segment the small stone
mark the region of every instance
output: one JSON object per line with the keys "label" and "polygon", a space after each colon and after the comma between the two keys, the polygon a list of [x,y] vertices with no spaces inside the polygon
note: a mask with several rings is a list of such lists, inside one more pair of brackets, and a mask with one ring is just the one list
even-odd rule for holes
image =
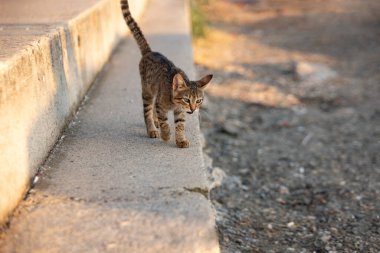
{"label": "small stone", "polygon": [[119,223],[121,227],[125,227],[130,225],[130,221],[126,220],[124,221],[122,221]]}
{"label": "small stone", "polygon": [[280,186],[279,190],[280,194],[285,195],[289,194],[289,189],[288,188],[284,186]]}
{"label": "small stone", "polygon": [[307,144],[312,138],[314,134],[312,133],[308,133],[303,139],[301,143],[301,145],[306,146],[304,145],[308,145]]}
{"label": "small stone", "polygon": [[225,122],[221,129],[222,131],[223,132],[231,136],[238,136],[241,126],[242,128],[241,123],[236,120],[232,121],[229,121]]}
{"label": "small stone", "polygon": [[298,80],[309,82],[316,82],[320,83],[333,78],[337,76],[336,72],[326,65],[319,63],[301,62],[297,62],[295,69],[295,73]]}
{"label": "small stone", "polygon": [[321,238],[322,241],[326,243],[330,240],[331,236],[329,233],[324,233]]}
{"label": "small stone", "polygon": [[302,106],[295,106],[291,108],[294,113],[299,116],[301,116],[307,114],[308,110],[306,107]]}
{"label": "small stone", "polygon": [[224,183],[227,187],[228,190],[232,190],[236,188],[241,188],[242,182],[241,183],[241,178],[237,176],[229,176],[225,178]]}
{"label": "small stone", "polygon": [[33,180],[32,185],[34,185],[39,181],[39,177],[37,176],[35,176]]}
{"label": "small stone", "polygon": [[243,184],[242,183],[241,188],[243,191],[248,191],[250,189],[249,185]]}
{"label": "small stone", "polygon": [[249,174],[250,170],[249,168],[241,168],[243,169],[239,169],[239,174],[244,175],[245,175]]}
{"label": "small stone", "polygon": [[334,227],[333,227],[329,230],[331,230],[331,232],[336,234],[337,232],[338,234],[338,229]]}
{"label": "small stone", "polygon": [[115,249],[118,245],[115,243],[108,243],[106,247],[108,249],[106,250],[111,250]]}
{"label": "small stone", "polygon": [[221,185],[223,181],[226,177],[226,173],[220,168],[216,167],[213,167],[209,177],[209,179],[211,182],[211,188],[217,187],[221,186]]}
{"label": "small stone", "polygon": [[295,228],[295,223],[293,222],[289,222],[287,225],[287,227],[291,229]]}

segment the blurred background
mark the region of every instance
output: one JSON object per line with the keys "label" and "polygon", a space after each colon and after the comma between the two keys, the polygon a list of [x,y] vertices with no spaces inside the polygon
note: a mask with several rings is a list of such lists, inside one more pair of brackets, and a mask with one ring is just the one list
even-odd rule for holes
{"label": "blurred background", "polygon": [[191,0],[194,53],[195,62],[200,75],[214,73],[214,78],[207,91],[208,98],[201,112],[201,126],[206,139],[205,154],[214,160],[210,169],[215,178],[223,178],[221,185],[212,191],[212,201],[217,210],[217,222],[223,252],[380,252],[380,26],[380,1],[374,0]]}

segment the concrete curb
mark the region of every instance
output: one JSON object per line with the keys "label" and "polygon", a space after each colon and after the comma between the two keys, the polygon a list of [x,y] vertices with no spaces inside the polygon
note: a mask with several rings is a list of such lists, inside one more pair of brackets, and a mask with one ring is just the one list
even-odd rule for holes
{"label": "concrete curb", "polygon": [[[176,147],[173,139],[168,142],[147,137],[143,118],[140,80],[138,66],[141,55],[133,38],[129,37],[117,47],[105,70],[87,95],[87,99],[65,131],[60,142],[55,147],[40,170],[39,179],[30,192],[27,199],[21,202],[11,219],[9,228],[0,233],[0,252],[115,252],[154,253],[158,252],[173,253],[219,253],[219,246],[215,226],[215,215],[208,197],[210,185],[207,176],[201,148],[201,139],[197,112],[186,119],[186,134],[191,143],[189,149],[180,149]],[[153,49],[162,53],[171,59],[194,80],[195,76],[191,47],[191,41],[187,2],[183,0],[167,0],[163,1],[151,1],[140,24]],[[173,118],[171,113],[169,117],[173,127]]]}
{"label": "concrete curb", "polygon": [[[39,166],[45,159],[48,153],[56,142],[72,113],[77,107],[91,83],[107,61],[114,47],[127,32],[125,25],[119,13],[119,0],[107,0],[61,1],[37,0],[33,1],[23,0],[17,1],[7,0],[1,2],[0,15],[0,198],[0,224],[5,221],[7,217],[24,195],[29,186],[30,178],[34,176]],[[142,13],[146,0],[130,0],[133,13],[137,17]]]}

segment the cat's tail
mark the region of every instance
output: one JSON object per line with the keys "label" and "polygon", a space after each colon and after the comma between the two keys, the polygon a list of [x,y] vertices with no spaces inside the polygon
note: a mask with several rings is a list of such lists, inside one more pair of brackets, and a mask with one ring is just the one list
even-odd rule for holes
{"label": "cat's tail", "polygon": [[133,35],[136,40],[142,54],[143,55],[147,54],[147,53],[151,52],[151,49],[141,30],[136,22],[131,15],[129,8],[128,0],[121,0],[120,2],[123,15],[126,22]]}

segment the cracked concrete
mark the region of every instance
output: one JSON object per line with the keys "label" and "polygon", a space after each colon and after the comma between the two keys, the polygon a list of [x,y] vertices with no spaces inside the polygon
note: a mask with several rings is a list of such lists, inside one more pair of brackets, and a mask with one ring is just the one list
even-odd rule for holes
{"label": "cracked concrete", "polygon": [[207,199],[209,199],[209,195],[210,189],[208,188],[199,188],[201,187],[188,188],[184,187],[185,190],[189,192],[198,193],[205,197]]}

